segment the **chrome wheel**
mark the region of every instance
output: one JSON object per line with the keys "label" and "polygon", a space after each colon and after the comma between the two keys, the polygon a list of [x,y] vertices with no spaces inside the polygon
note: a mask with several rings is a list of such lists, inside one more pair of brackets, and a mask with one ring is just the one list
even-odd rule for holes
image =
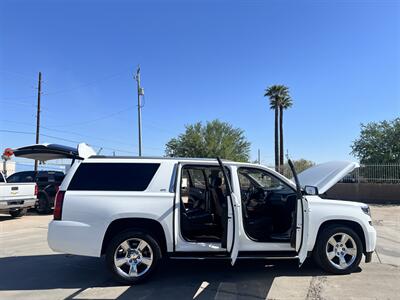
{"label": "chrome wheel", "polygon": [[342,270],[346,269],[353,264],[357,257],[357,247],[355,242],[353,238],[349,234],[343,233],[334,233],[328,240],[326,247],[326,255],[331,265],[336,268]]}
{"label": "chrome wheel", "polygon": [[152,265],[153,261],[153,251],[150,246],[145,240],[138,238],[132,238],[126,240],[119,245],[116,249],[114,256],[114,264],[117,271],[122,277],[128,278],[139,277],[143,275],[149,270]]}

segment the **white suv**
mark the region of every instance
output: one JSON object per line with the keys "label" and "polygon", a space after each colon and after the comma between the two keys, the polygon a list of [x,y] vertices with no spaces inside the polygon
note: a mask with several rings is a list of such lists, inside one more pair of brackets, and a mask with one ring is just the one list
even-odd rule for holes
{"label": "white suv", "polygon": [[261,165],[208,159],[114,157],[96,156],[86,144],[80,144],[77,149],[55,145],[37,145],[15,149],[15,155],[45,160],[63,157],[72,158],[74,161],[57,194],[53,221],[49,224],[48,243],[54,251],[80,255],[99,257],[105,254],[108,267],[116,279],[130,284],[148,278],[163,257],[193,259],[215,258],[229,259],[233,265],[239,258],[297,258],[300,265],[311,254],[322,268],[337,275],[355,271],[364,253],[366,262],[370,261],[376,242],[376,233],[373,227],[368,206],[360,203],[322,199],[318,197],[358,165],[350,162],[331,162],[315,166],[297,175],[294,171],[294,182],[274,171]]}

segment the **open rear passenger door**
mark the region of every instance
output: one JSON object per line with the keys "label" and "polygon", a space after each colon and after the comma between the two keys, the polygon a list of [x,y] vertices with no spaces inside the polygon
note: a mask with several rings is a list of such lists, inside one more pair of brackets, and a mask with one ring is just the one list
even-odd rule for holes
{"label": "open rear passenger door", "polygon": [[228,176],[224,165],[220,158],[217,158],[219,164],[224,178],[226,188],[227,206],[227,210],[225,216],[225,220],[221,221],[225,223],[224,229],[224,233],[222,239],[222,247],[226,247],[227,250],[230,255],[231,259],[231,264],[234,265],[238,256],[239,244],[238,211],[238,209],[240,206],[239,201],[233,192],[230,178]]}

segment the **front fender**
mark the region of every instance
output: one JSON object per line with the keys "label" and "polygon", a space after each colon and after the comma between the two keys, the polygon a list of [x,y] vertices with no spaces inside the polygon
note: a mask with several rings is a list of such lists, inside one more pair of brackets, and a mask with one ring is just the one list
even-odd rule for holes
{"label": "front fender", "polygon": [[362,212],[359,206],[347,205],[349,206],[336,205],[333,203],[311,203],[310,208],[310,217],[309,236],[307,246],[309,252],[313,250],[321,227],[327,222],[333,222],[337,221],[339,225],[341,221],[352,222],[358,224],[362,229],[364,236],[364,240],[366,247],[365,251],[371,251],[371,247],[375,248],[375,243],[376,237],[373,236],[375,231],[373,227],[370,225],[371,219],[369,216]]}

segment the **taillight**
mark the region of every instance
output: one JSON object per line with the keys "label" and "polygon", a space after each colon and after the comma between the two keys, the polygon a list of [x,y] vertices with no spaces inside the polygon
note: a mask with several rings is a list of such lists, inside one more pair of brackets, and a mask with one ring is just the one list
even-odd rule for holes
{"label": "taillight", "polygon": [[58,190],[55,199],[55,203],[54,208],[53,219],[56,220],[61,220],[62,216],[62,210],[65,193],[65,191]]}
{"label": "taillight", "polygon": [[38,194],[38,186],[39,185],[35,184],[34,193],[35,196],[39,195]]}

